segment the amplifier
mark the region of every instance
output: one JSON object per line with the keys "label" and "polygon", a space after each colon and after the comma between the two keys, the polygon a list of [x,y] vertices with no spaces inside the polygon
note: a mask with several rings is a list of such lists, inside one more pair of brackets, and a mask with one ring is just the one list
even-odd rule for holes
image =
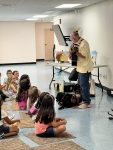
{"label": "amplifier", "polygon": [[74,91],[75,83],[65,82],[64,83],[64,92],[73,92]]}

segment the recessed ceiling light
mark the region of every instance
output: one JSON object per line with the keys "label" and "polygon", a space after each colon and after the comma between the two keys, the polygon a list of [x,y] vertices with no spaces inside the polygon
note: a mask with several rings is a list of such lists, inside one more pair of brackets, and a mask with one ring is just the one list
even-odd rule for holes
{"label": "recessed ceiling light", "polygon": [[49,16],[47,15],[36,15],[32,17],[36,18],[44,18]]}
{"label": "recessed ceiling light", "polygon": [[76,7],[82,4],[63,4],[61,5],[60,5],[54,8],[71,8]]}
{"label": "recessed ceiling light", "polygon": [[27,18],[26,20],[30,21],[34,21],[38,19],[36,18]]}

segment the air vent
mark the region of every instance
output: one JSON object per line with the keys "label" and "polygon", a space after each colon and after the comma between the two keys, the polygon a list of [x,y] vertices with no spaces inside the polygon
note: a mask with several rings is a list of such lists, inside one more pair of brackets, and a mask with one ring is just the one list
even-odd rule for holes
{"label": "air vent", "polygon": [[0,4],[0,6],[5,7],[10,7],[14,5],[15,4],[10,4],[6,3],[8,4],[3,3],[5,4]]}
{"label": "air vent", "polygon": [[11,1],[7,0],[0,0],[0,7],[11,7],[17,4],[18,2],[18,0],[9,0]]}

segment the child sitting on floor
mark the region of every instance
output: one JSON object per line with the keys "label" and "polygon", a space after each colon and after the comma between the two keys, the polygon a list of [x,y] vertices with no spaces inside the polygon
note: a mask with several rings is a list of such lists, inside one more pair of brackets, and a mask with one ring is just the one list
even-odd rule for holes
{"label": "child sitting on floor", "polygon": [[15,100],[17,93],[17,89],[18,91],[17,86],[17,85],[15,81],[16,81],[15,78],[14,74],[13,76],[12,74],[12,78],[9,85],[7,85],[7,90],[9,94],[10,99],[11,98],[14,98]]}
{"label": "child sitting on floor", "polygon": [[38,111],[39,110],[42,103],[42,101],[45,95],[50,94],[47,92],[42,92],[39,97],[37,102],[36,103],[35,107]]}
{"label": "child sitting on floor", "polygon": [[4,94],[8,97],[11,97],[12,92],[10,93],[9,87],[11,83],[12,79],[12,70],[7,70],[7,74],[6,72],[7,76],[8,77],[4,79],[4,83],[3,84],[4,86],[2,90]]}
{"label": "child sitting on floor", "polygon": [[27,107],[28,91],[28,90],[30,87],[31,86],[29,78],[24,79],[20,80],[19,84],[19,88],[18,93],[16,99],[16,100],[18,103],[19,109],[21,110],[25,110]]}
{"label": "child sitting on floor", "polygon": [[[16,124],[18,122],[20,122],[20,120],[12,120],[10,119],[5,111],[1,109],[1,113],[0,118],[1,116],[0,121],[0,137],[1,139],[7,137],[15,135],[17,135],[19,131],[19,129]],[[0,109],[3,103],[3,99],[0,95]],[[5,125],[4,123],[5,121]]]}
{"label": "child sitting on floor", "polygon": [[66,120],[64,119],[59,118],[55,118],[54,102],[54,97],[52,95],[48,94],[46,94],[43,98],[42,102],[37,115],[35,125],[35,134],[40,137],[52,137],[62,134],[66,129],[65,124],[66,126]]}
{"label": "child sitting on floor", "polygon": [[39,97],[33,105],[29,110],[28,113],[32,118],[33,121],[35,122],[37,114],[40,108],[43,98],[46,94],[50,94],[47,92],[42,92]]}
{"label": "child sitting on floor", "polygon": [[28,91],[28,95],[27,106],[28,112],[30,108],[37,103],[39,97],[41,93],[39,89],[35,86],[31,86]]}
{"label": "child sitting on floor", "polygon": [[15,70],[13,72],[14,77],[15,75],[15,81],[18,89],[19,87],[19,71]]}
{"label": "child sitting on floor", "polygon": [[4,100],[7,98],[8,98],[3,92],[3,88],[7,85],[5,84],[1,84],[1,72],[0,75],[0,96],[1,94]]}
{"label": "child sitting on floor", "polygon": [[28,114],[32,116],[34,114],[38,111],[37,110],[35,106],[41,93],[37,87],[35,86],[31,86],[28,91],[28,95],[27,106]]}

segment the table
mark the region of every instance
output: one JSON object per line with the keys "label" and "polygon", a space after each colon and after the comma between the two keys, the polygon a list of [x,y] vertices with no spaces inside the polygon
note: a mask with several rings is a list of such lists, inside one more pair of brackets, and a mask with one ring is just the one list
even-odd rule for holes
{"label": "table", "polygon": [[[69,68],[73,68],[73,69],[77,67],[75,66],[73,66],[69,63],[63,63],[51,62],[47,62],[47,66],[48,65],[52,66],[53,71],[52,78],[49,85],[49,89],[51,89],[51,85],[54,80],[55,82],[54,76],[55,78],[55,73],[54,68],[56,67],[60,67],[60,71],[63,71]],[[92,74],[92,76],[96,76],[98,79],[99,84],[102,90],[102,94],[103,92],[103,87],[100,80],[100,70],[99,69],[103,67],[107,67],[107,65],[94,65],[93,68],[97,68],[98,73],[97,74],[97,75]],[[63,70],[62,67],[65,67]]]}

